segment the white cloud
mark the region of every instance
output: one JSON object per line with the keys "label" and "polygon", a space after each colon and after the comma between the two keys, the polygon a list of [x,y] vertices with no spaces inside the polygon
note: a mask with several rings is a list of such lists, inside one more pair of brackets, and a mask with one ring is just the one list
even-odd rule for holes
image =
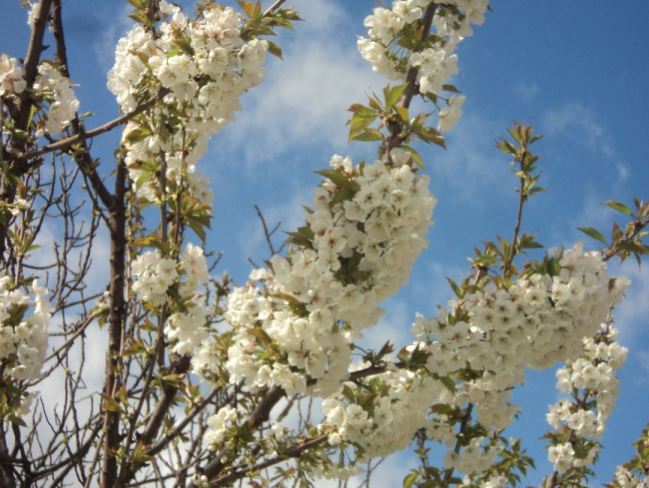
{"label": "white cloud", "polygon": [[614,313],[616,321],[616,325],[620,330],[620,341],[630,348],[633,355],[633,347],[637,345],[640,335],[645,342],[649,336],[647,332],[649,328],[649,287],[649,269],[647,266],[639,267],[632,257],[628,262],[624,263],[620,268],[619,273],[629,277],[632,283],[621,303],[616,309]]}
{"label": "white cloud", "polygon": [[[443,185],[451,190],[446,193],[456,199],[463,200],[490,197],[496,192],[509,191],[511,183],[501,175],[506,174],[506,160],[503,156],[494,146],[494,142],[502,132],[496,124],[476,114],[467,108],[465,115],[460,123],[449,136],[447,142],[448,149],[444,151],[436,147],[430,149],[430,158],[424,156],[425,165],[432,168],[432,172],[435,176],[444,178]],[[433,181],[432,186],[440,185],[439,182]]]}
{"label": "white cloud", "polygon": [[409,308],[406,302],[393,298],[385,301],[381,306],[386,312],[376,325],[366,330],[363,339],[357,342],[363,347],[378,350],[389,340],[395,347],[395,352],[412,341],[412,337],[410,333],[410,327],[414,319],[414,315]]}
{"label": "white cloud", "polygon": [[410,470],[416,466],[415,456],[411,455],[406,456],[398,454],[387,458],[373,471],[370,484],[371,488],[390,488],[402,486],[403,478],[407,475]]}
{"label": "white cloud", "polygon": [[112,67],[114,62],[115,48],[118,40],[134,23],[128,16],[133,8],[125,2],[103,27],[92,47],[94,51],[100,66],[107,71]]}
{"label": "white cloud", "polygon": [[[395,454],[386,458],[372,458],[371,463],[373,468],[368,485],[365,472],[348,480],[344,486],[351,488],[369,487],[376,488],[392,488],[402,486],[403,479],[412,468],[416,467],[416,457],[405,450],[405,452]],[[342,486],[338,480],[330,480],[318,479],[315,484],[316,488],[334,488]],[[366,465],[360,465],[359,468],[365,470]]]}
{"label": "white cloud", "polygon": [[337,25],[345,21],[348,16],[340,6],[334,2],[323,0],[296,0],[291,2],[291,6],[297,10],[304,21],[304,24],[299,24],[299,28],[308,32],[320,32],[327,34],[337,29]]}
{"label": "white cloud", "polygon": [[376,85],[378,79],[357,52],[354,35],[341,36],[340,32],[350,32],[339,27],[345,16],[338,5],[321,0],[297,2],[296,8],[305,19],[290,40],[280,38],[279,42],[284,48],[284,61],[269,60],[266,79],[260,87],[252,91],[249,99],[244,102],[245,110],[238,114],[236,122],[225,134],[224,145],[243,152],[245,161],[250,165],[282,156],[308,145],[324,144],[340,151],[347,146],[346,110],[351,103],[362,101],[372,85]]}

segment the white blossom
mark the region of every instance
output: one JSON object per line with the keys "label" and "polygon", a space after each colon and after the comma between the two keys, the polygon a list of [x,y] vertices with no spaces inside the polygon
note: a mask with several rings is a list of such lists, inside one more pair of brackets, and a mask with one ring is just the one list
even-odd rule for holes
{"label": "white blossom", "polygon": [[72,84],[71,80],[61,74],[58,68],[48,62],[44,62],[38,66],[38,75],[34,84],[34,90],[38,92],[49,101],[49,105],[47,113],[44,118],[44,129],[51,135],[55,135],[62,132],[72,121],[79,107],[79,102],[72,88]]}
{"label": "white blossom", "polygon": [[0,54],[0,96],[10,93],[19,94],[23,92],[26,86],[21,67],[18,65],[18,61],[14,58],[10,58],[5,54]]}
{"label": "white blossom", "polygon": [[[46,289],[40,286],[35,279],[30,286],[29,293],[20,288],[13,287],[11,278],[0,272],[0,359],[4,362],[2,382],[20,382],[34,380],[39,377],[47,349],[48,339],[48,327],[51,314]],[[7,402],[10,407],[15,407],[16,416],[28,414],[33,395],[21,390],[19,398],[10,398],[7,392]]]}

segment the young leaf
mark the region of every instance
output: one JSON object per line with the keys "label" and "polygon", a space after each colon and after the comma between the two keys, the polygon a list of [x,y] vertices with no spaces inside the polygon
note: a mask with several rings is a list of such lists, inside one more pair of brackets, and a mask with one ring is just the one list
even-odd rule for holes
{"label": "young leaf", "polygon": [[270,53],[278,58],[283,60],[283,54],[281,49],[275,42],[271,41],[267,41],[268,43],[268,50]]}
{"label": "young leaf", "polygon": [[612,200],[608,200],[605,204],[609,207],[614,209],[615,210],[628,216],[632,216],[632,212],[630,208],[626,205],[618,201]]}
{"label": "young leaf", "polygon": [[596,229],[591,227],[579,227],[578,230],[579,230],[592,238],[597,240],[603,243],[604,244],[606,244],[606,240],[602,233]]}
{"label": "young leaf", "polygon": [[401,97],[406,87],[406,83],[401,85],[398,85],[390,89],[386,88],[385,93],[385,99],[386,109],[388,111],[394,107]]}
{"label": "young leaf", "polygon": [[356,135],[352,137],[350,134],[350,140],[365,141],[375,141],[382,140],[383,136],[378,129],[367,129]]}

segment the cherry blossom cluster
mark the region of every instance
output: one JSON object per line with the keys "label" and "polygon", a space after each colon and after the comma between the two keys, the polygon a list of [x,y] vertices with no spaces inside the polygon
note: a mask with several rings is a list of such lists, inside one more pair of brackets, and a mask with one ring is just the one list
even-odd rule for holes
{"label": "cherry blossom cluster", "polygon": [[428,191],[428,177],[416,174],[408,165],[392,166],[380,161],[353,166],[350,158],[333,156],[330,169],[321,171],[327,178],[313,196],[313,208],[306,212],[306,225],[293,235],[294,244],[286,257],[273,256],[268,269],[254,270],[247,286],[236,288],[230,295],[225,316],[236,332],[228,357],[227,366],[233,381],[243,381],[251,388],[279,385],[289,394],[307,392],[307,385],[313,384],[312,393],[322,395],[335,391],[348,374],[352,341],[360,337],[363,329],[377,322],[382,313],[378,302],[397,291],[406,280],[415,259],[426,246],[426,233],[436,201]]}
{"label": "cherry blossom cluster", "polygon": [[19,94],[23,92],[26,86],[22,70],[16,58],[11,58],[4,54],[0,54],[0,96],[4,96],[7,94]]}
{"label": "cherry blossom cluster", "polygon": [[[144,252],[132,261],[130,270],[133,281],[132,290],[141,300],[155,307],[159,307],[166,303],[170,304],[172,310],[178,309],[167,318],[164,331],[169,341],[173,344],[172,351],[181,354],[192,354],[207,337],[207,329],[205,325],[208,321],[209,309],[202,299],[201,289],[210,278],[205,257],[201,247],[188,243],[178,259],[164,258],[158,250]],[[178,307],[176,301],[180,301],[182,306]],[[175,292],[172,299],[171,288]]]}
{"label": "cherry blossom cluster", "polygon": [[161,101],[148,117],[131,120],[124,131],[124,144],[127,150],[126,162],[137,192],[140,197],[151,202],[159,202],[161,189],[155,178],[151,177],[153,161],[164,161],[167,182],[184,183],[198,200],[211,207],[212,195],[205,178],[196,172],[195,165],[206,151],[209,138],[233,119],[235,111],[239,109],[239,96],[262,81],[268,42],[256,39],[242,40],[243,18],[231,8],[214,5],[206,5],[195,20],[189,20],[179,8],[163,1],[159,6],[166,20],[160,24],[158,36],[139,25],[134,27],[117,43],[115,65],[108,73],[108,87],[115,95],[122,110],[127,113],[153,97],[162,96]]}
{"label": "cherry blossom cluster", "polygon": [[447,469],[453,469],[465,473],[480,473],[488,469],[493,464],[499,449],[495,447],[489,446],[489,439],[483,436],[479,436],[471,439],[469,443],[460,452],[456,452],[452,449],[448,449],[444,458],[444,467]]}
{"label": "cherry blossom cluster", "polygon": [[[331,446],[338,446],[344,441],[353,443],[361,448],[363,458],[385,456],[407,447],[411,442],[416,431],[428,424],[427,413],[431,400],[450,396],[444,385],[429,375],[396,368],[369,380],[370,390],[382,393],[378,395],[369,395],[354,382],[345,382],[344,387],[346,395],[342,398],[331,397],[324,400],[321,406],[327,422],[319,428],[329,433],[328,441]],[[344,401],[350,399],[354,400],[349,403]],[[360,407],[361,402],[366,408]]]}
{"label": "cherry blossom cluster", "polygon": [[649,488],[649,479],[646,478],[642,479],[638,478],[632,471],[630,471],[623,466],[619,466],[616,470],[615,475],[615,486],[621,488]]}
{"label": "cherry blossom cluster", "polygon": [[221,408],[218,412],[207,419],[207,428],[205,440],[208,445],[213,449],[221,448],[226,437],[228,430],[236,428],[239,415],[236,409],[228,405]]}
{"label": "cherry blossom cluster", "polygon": [[59,70],[55,65],[48,62],[43,62],[38,69],[38,75],[34,84],[34,89],[48,105],[48,110],[46,115],[41,120],[42,129],[51,135],[55,135],[61,133],[72,122],[79,107],[79,102],[72,88],[72,84],[71,80],[61,74]]}
{"label": "cherry blossom cluster", "polygon": [[[37,120],[37,135],[42,135],[44,130],[51,135],[59,134],[68,126],[74,117],[79,107],[79,102],[72,88],[72,81],[60,73],[57,66],[45,60],[38,66],[38,73],[33,87],[34,95],[39,101],[40,105]],[[23,77],[23,72],[17,60],[9,57],[5,54],[0,54],[0,96],[19,95],[26,89],[26,82]],[[40,113],[44,108],[48,108],[46,112]]]}
{"label": "cherry blossom cluster", "polygon": [[[560,361],[577,357],[582,350],[582,338],[591,335],[608,314],[610,307],[617,303],[630,283],[625,277],[610,278],[606,271],[606,265],[599,252],[584,252],[581,243],[570,249],[551,252],[552,259],[558,264],[559,270],[556,274],[536,273],[525,275],[507,289],[501,289],[490,283],[481,290],[451,304],[451,308],[464,314],[464,319],[451,324],[445,317],[416,325],[415,331],[421,338],[423,333],[433,333],[437,339],[430,344],[431,357],[428,368],[443,375],[462,367],[467,359],[474,370],[522,372],[522,368],[545,369]],[[458,349],[449,354],[443,351],[445,344],[451,344]],[[513,377],[504,382],[507,386],[518,383]]]}
{"label": "cherry blossom cluster", "polygon": [[601,331],[593,338],[584,338],[583,343],[583,352],[581,356],[569,362],[557,371],[557,389],[562,393],[571,395],[571,399],[563,399],[550,406],[547,416],[547,420],[557,434],[552,436],[552,443],[548,448],[548,456],[556,471],[561,474],[572,468],[579,468],[589,466],[595,458],[599,445],[592,440],[601,437],[605,428],[605,423],[613,408],[618,394],[618,382],[615,372],[623,365],[628,351],[613,340],[617,330],[605,323]]}
{"label": "cherry blossom cluster", "polygon": [[[466,97],[462,95],[454,95],[444,98],[441,94],[449,90],[448,82],[458,71],[458,58],[454,52],[459,42],[464,38],[473,34],[471,25],[481,25],[484,21],[484,15],[488,7],[488,0],[455,0],[438,4],[430,0],[396,0],[390,9],[379,7],[374,9],[373,14],[365,18],[365,25],[368,29],[368,37],[361,37],[358,41],[358,47],[362,56],[373,66],[373,70],[391,79],[405,81],[410,69],[417,69],[418,90],[423,95],[431,97],[435,101],[444,100],[448,106],[441,109],[439,114],[438,131],[449,132],[460,118]],[[430,38],[431,42],[419,50],[412,51],[412,37],[418,35],[418,26],[428,6],[435,6],[432,23],[436,31],[436,36]]]}
{"label": "cherry blossom cluster", "polygon": [[509,485],[509,481],[505,476],[499,475],[493,475],[482,483],[481,488],[507,488]]}
{"label": "cherry blossom cluster", "polygon": [[[370,455],[385,455],[385,445],[405,447],[395,439],[386,444],[385,439],[399,438],[402,428],[411,434],[424,427],[429,439],[440,441],[450,447],[456,441],[452,414],[468,403],[474,404],[477,421],[489,434],[472,440],[472,444],[458,452],[452,452],[446,460],[446,467],[458,469],[468,474],[478,473],[481,467],[488,465],[489,439],[511,424],[518,410],[509,400],[513,387],[523,382],[526,368],[545,369],[560,361],[577,360],[581,353],[599,358],[609,354],[597,378],[609,382],[610,376],[603,377],[610,360],[617,367],[623,360],[621,350],[614,345],[604,351],[603,346],[595,349],[581,338],[593,335],[607,316],[611,307],[618,302],[629,283],[627,278],[610,278],[600,252],[586,252],[580,244],[571,249],[550,252],[556,265],[554,274],[540,271],[525,274],[506,289],[491,283],[450,303],[450,311],[441,307],[439,317],[428,319],[418,315],[412,330],[418,341],[407,348],[411,362],[425,364],[409,382],[403,380],[403,375],[390,371],[367,378],[365,384],[379,383],[378,394],[360,401],[343,388],[335,398],[325,400],[326,423],[322,428],[333,425],[329,438],[332,443],[353,442]],[[605,413],[612,405],[608,395],[615,387],[610,387],[601,396]],[[399,391],[403,398],[413,395],[406,401],[388,401]],[[427,383],[425,398],[419,402],[421,385]],[[388,418],[400,419],[391,426],[394,432],[388,432]],[[427,374],[430,380],[413,380]],[[418,413],[408,410],[416,406],[422,409]],[[427,416],[432,405],[435,416]],[[403,410],[408,411],[407,418],[400,417]],[[449,390],[449,380],[455,385]]]}
{"label": "cherry blossom cluster", "polygon": [[39,285],[35,279],[32,283],[29,292],[14,286],[11,278],[2,273],[0,277],[0,360],[3,364],[1,381],[3,385],[2,389],[8,402],[9,412],[19,416],[27,413],[31,397],[18,385],[22,382],[37,379],[40,374],[48,343],[48,326],[50,319],[50,306],[47,296],[47,290]]}

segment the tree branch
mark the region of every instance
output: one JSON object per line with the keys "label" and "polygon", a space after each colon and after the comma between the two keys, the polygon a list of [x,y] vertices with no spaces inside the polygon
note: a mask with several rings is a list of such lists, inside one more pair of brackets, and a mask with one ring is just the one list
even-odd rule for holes
{"label": "tree branch", "polygon": [[40,60],[40,56],[45,47],[43,43],[44,34],[52,5],[52,0],[41,0],[38,6],[32,7],[38,9],[38,13],[35,17],[28,48],[24,63],[23,77],[26,83],[26,88],[21,95],[19,105],[19,111],[17,119],[17,128],[23,130],[26,128],[29,117],[31,105],[29,98],[31,89],[36,79],[38,66]]}
{"label": "tree branch", "polygon": [[[28,124],[31,110],[31,89],[36,78],[38,65],[41,53],[44,49],[43,38],[51,7],[52,0],[42,0],[34,8],[39,9],[33,24],[27,52],[24,63],[23,77],[26,83],[26,89],[21,93],[15,118],[15,126],[17,130],[25,132]],[[3,168],[3,172],[0,179],[0,201],[8,204],[13,203],[16,191],[13,184],[9,182],[7,176],[4,172],[7,168]],[[13,172],[15,177],[19,177],[26,173],[29,168],[25,161],[15,158],[11,158],[9,166],[9,172]],[[0,223],[0,255],[4,255],[8,228],[5,223]],[[12,137],[12,144],[18,152],[24,151],[26,141],[22,139],[15,142]]]}
{"label": "tree branch", "polygon": [[[81,137],[79,141],[81,143],[79,148],[70,152],[83,173],[88,179],[94,190],[103,204],[108,208],[112,207],[113,199],[112,194],[108,191],[101,178],[97,172],[88,147],[83,137],[85,134],[85,129],[76,113],[71,125],[75,135],[62,141]],[[64,76],[70,79],[70,73],[62,19],[62,7],[61,0],[54,0],[52,13],[53,21],[53,32],[56,42],[57,57],[63,71]],[[44,146],[46,147],[27,154],[27,160],[31,157],[37,157],[50,151],[43,150],[49,146]],[[66,148],[70,148],[69,144]]]}
{"label": "tree branch", "polygon": [[[401,106],[407,109],[410,105],[414,96],[418,93],[417,76],[419,72],[419,67],[413,66],[409,68],[406,77],[406,86],[399,102]],[[422,23],[420,37],[420,41],[424,41],[429,34],[431,28],[434,15],[438,7],[437,3],[431,2],[427,7],[422,18]],[[402,137],[400,136],[401,128],[401,124],[395,124],[387,141],[387,148],[384,157],[389,158],[390,151],[401,143]]]}
{"label": "tree branch", "polygon": [[90,139],[107,132],[123,124],[152,107],[157,101],[169,92],[165,89],[161,89],[157,94],[132,111],[122,115],[93,129],[87,131],[83,130],[72,136],[60,140],[24,154],[17,156],[20,158],[29,159],[58,150],[68,149],[71,146],[79,142]]}
{"label": "tree branch", "polygon": [[249,465],[237,468],[231,473],[215,480],[210,483],[211,487],[228,486],[233,482],[251,474],[262,470],[289,459],[298,457],[304,452],[310,449],[318,446],[322,444],[327,440],[327,436],[320,436],[297,445],[287,451],[272,458],[254,465]]}
{"label": "tree branch", "polygon": [[[126,211],[125,204],[126,182],[126,165],[124,159],[120,157],[117,167],[113,205],[110,211],[111,253],[110,257],[111,279],[109,291],[110,297],[109,324],[109,340],[103,389],[104,401],[114,402],[114,397],[119,387],[121,374],[121,362],[122,335],[126,314],[126,305],[124,296],[125,282],[126,228]],[[111,409],[104,407],[105,411],[103,425],[104,434],[103,459],[101,478],[101,488],[113,488],[117,475],[117,461],[116,457],[120,442],[119,433],[120,411],[114,404]]]}

